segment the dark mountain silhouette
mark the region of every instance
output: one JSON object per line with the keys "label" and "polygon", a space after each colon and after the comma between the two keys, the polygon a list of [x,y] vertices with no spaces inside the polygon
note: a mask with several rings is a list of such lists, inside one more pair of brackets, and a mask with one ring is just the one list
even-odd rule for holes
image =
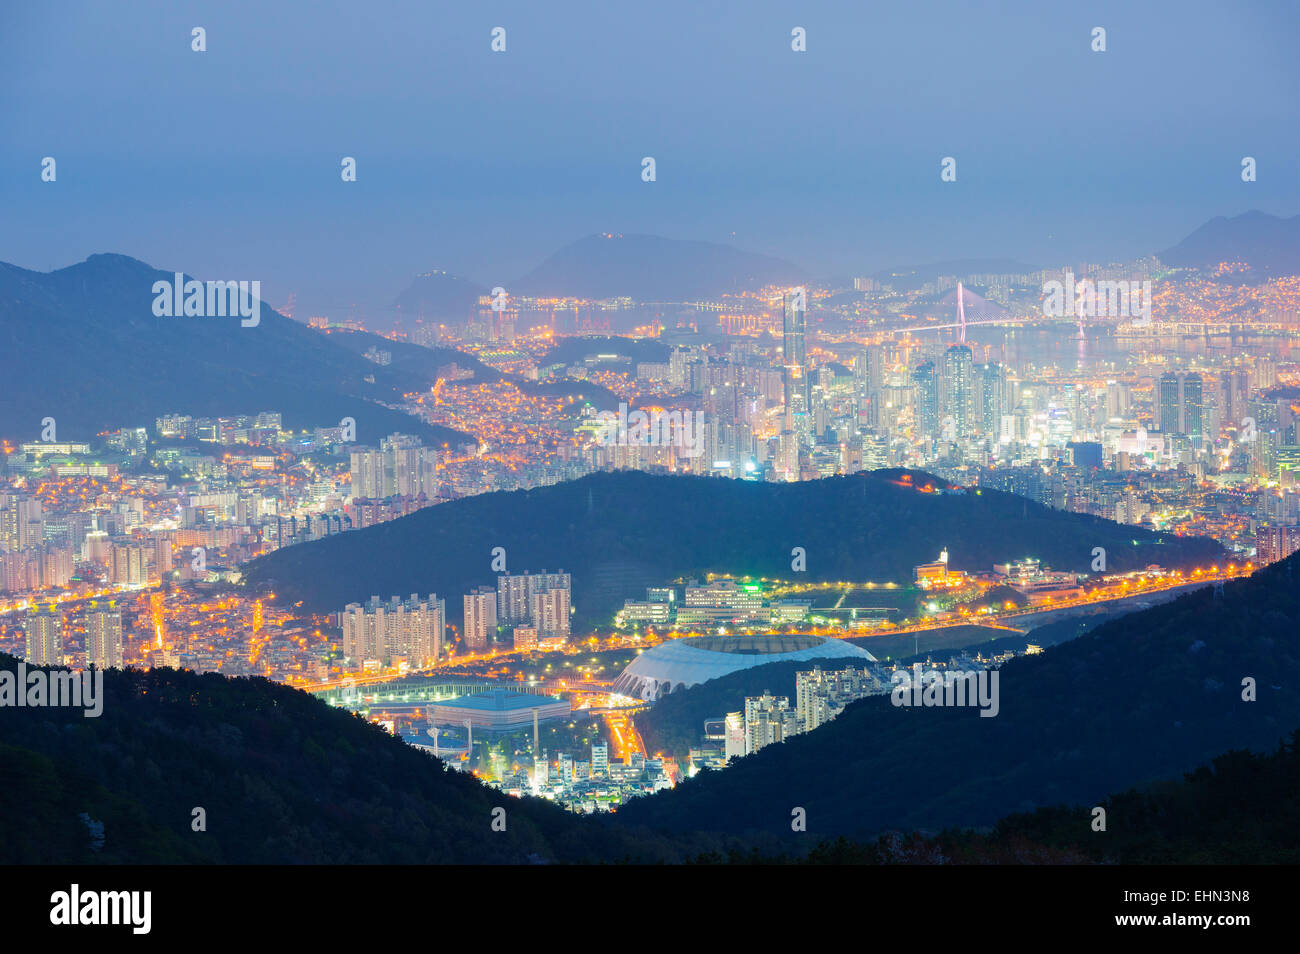
{"label": "dark mountain silhouette", "polygon": [[[578,817],[545,800],[519,800],[495,791],[361,719],[295,689],[262,680],[163,669],[105,671],[102,715],[88,719],[75,707],[7,708],[0,722],[0,819],[6,823],[0,858],[4,864],[277,863],[521,863],[559,861],[681,861],[715,843],[708,840],[675,841]],[[206,831],[191,829],[193,807],[206,810]],[[493,808],[505,808],[506,830],[491,830]],[[87,822],[102,825],[102,846],[93,848]],[[0,654],[0,669],[15,671],[17,660]]]}
{"label": "dark mountain silhouette", "polygon": [[1092,806],[1055,806],[1002,819],[987,840],[1009,848],[1021,842],[1034,842],[1058,851],[1073,851],[1083,859],[1114,864],[1296,864],[1300,859],[1300,733],[1295,730],[1268,755],[1246,750],[1232,750],[1185,774],[1181,780],[1158,782],[1112,795],[1099,803],[1106,811],[1108,824],[1105,839],[1078,823],[1081,818],[1092,819]]}
{"label": "dark mountain silhouette", "polygon": [[[872,697],[850,705],[838,719],[814,731],[765,748],[721,771],[624,807],[621,819],[663,830],[789,832],[792,807],[805,808],[809,835],[872,835],[885,831],[989,825],[1002,816],[1060,804],[1097,805],[1109,793],[1186,773],[1232,749],[1272,751],[1295,727],[1300,707],[1300,583],[1298,554],[1242,580],[1191,592],[1170,603],[1122,617],[1036,656],[1019,657],[1000,669],[999,715],[984,719],[975,708],[894,706],[889,697]],[[1243,699],[1246,679],[1253,680],[1254,702]],[[1110,826],[1133,825],[1135,819],[1110,817]],[[1087,831],[1089,815],[1074,820]]]}
{"label": "dark mountain silhouette", "polygon": [[773,284],[795,283],[804,280],[804,273],[791,263],[714,243],[668,239],[656,236],[595,234],[581,239],[557,251],[533,271],[506,288],[511,294],[592,298],[629,297],[638,302],[679,301],[707,298]]}
{"label": "dark mountain silhouette", "polygon": [[885,470],[851,476],[786,484],[647,474],[633,471],[594,474],[576,481],[532,490],[483,494],[430,508],[374,527],[278,551],[247,565],[248,585],[273,587],[278,596],[326,612],[377,594],[437,592],[448,599],[449,614],[459,614],[461,593],[496,580],[491,568],[493,547],[505,547],[510,572],[563,568],[572,574],[577,623],[606,622],[624,598],[644,598],[644,587],[707,572],[790,578],[793,547],[804,547],[810,580],[911,580],[913,566],[934,560],[946,546],[952,568],[987,572],[995,562],[1035,555],[1056,569],[1088,571],[1094,547],[1104,547],[1111,571],[1147,566],[1190,567],[1219,559],[1224,553],[1215,541],[1145,531],[1094,517],[1053,510],[1019,497],[999,492],[938,493],[948,485],[923,473]]}
{"label": "dark mountain silhouette", "polygon": [[395,300],[395,305],[404,319],[408,322],[422,318],[426,321],[443,321],[464,324],[477,306],[479,297],[489,294],[489,289],[474,282],[439,270],[435,270],[415,277],[412,282]]}
{"label": "dark mountain silhouette", "polygon": [[1222,262],[1245,262],[1262,272],[1282,275],[1300,274],[1300,215],[1283,218],[1252,210],[1232,218],[1218,216],[1205,223],[1173,247],[1158,253],[1160,260],[1167,265],[1186,267],[1209,267]]}
{"label": "dark mountain silhouette", "polygon": [[262,304],[258,326],[242,328],[238,317],[156,317],[152,311],[154,281],[173,281],[173,275],[121,254],[96,254],[79,264],[44,274],[0,263],[0,349],[5,355],[4,401],[0,403],[0,434],[35,440],[44,417],[55,417],[59,439],[87,439],[104,429],[148,424],[170,410],[204,416],[281,411],[287,428],[336,425],[344,416],[356,419],[358,440],[364,443],[396,431],[417,434],[436,444],[466,439],[455,431],[429,425],[376,402],[396,403],[404,392],[420,388],[422,379],[394,368],[384,368]]}
{"label": "dark mountain silhouette", "polygon": [[[87,720],[78,707],[9,707],[0,723],[0,818],[8,822],[0,847],[2,864],[484,864],[804,861],[810,863],[1281,863],[1297,859],[1296,817],[1300,796],[1295,733],[1269,756],[1232,750],[1177,781],[1160,781],[1098,801],[1107,810],[1108,832],[1102,837],[1090,831],[1091,803],[1052,806],[1005,816],[991,831],[891,832],[873,842],[749,835],[743,838],[715,832],[658,833],[638,823],[639,807],[662,805],[665,797],[634,801],[613,817],[581,818],[547,801],[507,797],[363,720],[300,691],[267,681],[163,669],[105,671],[102,715]],[[703,774],[686,788],[708,788],[742,766]],[[797,783],[780,777],[772,794],[800,795]],[[890,766],[905,789],[915,785],[904,776],[911,764]],[[496,809],[505,810],[505,831],[490,827]],[[18,660],[0,653],[0,670],[15,671]],[[195,808],[202,808],[206,830],[194,831]]]}
{"label": "dark mountain silhouette", "polygon": [[423,389],[431,388],[438,378],[438,370],[453,363],[461,369],[473,372],[473,377],[464,380],[471,383],[494,382],[503,378],[502,373],[484,364],[476,357],[453,348],[423,346],[401,341],[395,341],[373,333],[341,330],[329,330],[328,338],[349,351],[362,354],[372,348],[389,352],[391,359],[390,369],[408,377],[411,382]]}
{"label": "dark mountain silhouette", "polygon": [[1107,812],[1106,832],[1092,831],[1093,805],[1054,806],[1005,817],[991,831],[949,830],[935,836],[890,831],[873,842],[824,841],[800,860],[809,864],[1023,864],[1231,865],[1296,864],[1300,857],[1300,734],[1294,731],[1270,754],[1232,750],[1176,780],[1162,781],[1109,796],[1098,804]]}

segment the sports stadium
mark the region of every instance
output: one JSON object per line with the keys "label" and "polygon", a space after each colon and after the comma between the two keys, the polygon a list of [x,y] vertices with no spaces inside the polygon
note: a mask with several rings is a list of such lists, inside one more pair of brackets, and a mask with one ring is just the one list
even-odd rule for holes
{"label": "sports stadium", "polygon": [[612,692],[635,699],[654,701],[665,695],[744,669],[779,661],[799,661],[829,658],[856,658],[872,663],[876,659],[864,649],[840,639],[810,635],[769,635],[703,636],[669,640],[637,656],[613,682]]}

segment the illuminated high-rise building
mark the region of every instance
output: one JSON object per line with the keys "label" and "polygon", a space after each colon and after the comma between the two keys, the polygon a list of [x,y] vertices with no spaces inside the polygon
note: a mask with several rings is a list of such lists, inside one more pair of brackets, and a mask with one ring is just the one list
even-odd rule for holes
{"label": "illuminated high-rise building", "polygon": [[1157,392],[1160,420],[1160,430],[1165,433],[1188,435],[1198,439],[1204,432],[1204,407],[1203,380],[1199,374],[1167,372],[1161,376],[1158,383]]}
{"label": "illuminated high-rise building", "polygon": [[989,363],[979,366],[977,378],[978,385],[977,404],[978,408],[977,421],[980,430],[985,436],[998,439],[1001,419],[1006,410],[1005,398],[1006,388],[1005,377],[1001,366],[996,363]]}
{"label": "illuminated high-rise building", "polygon": [[790,710],[788,697],[776,697],[765,693],[758,697],[747,697],[744,702],[744,742],[745,754],[749,755],[770,744],[783,741],[795,722],[795,713]]}
{"label": "illuminated high-rise building", "polygon": [[933,437],[939,433],[939,399],[938,378],[933,361],[926,361],[917,367],[912,374],[912,378],[915,394],[916,417],[920,432],[923,437]]}
{"label": "illuminated high-rise building", "polygon": [[126,544],[114,544],[111,549],[110,576],[111,582],[118,584],[135,585],[147,583],[148,563],[144,546],[133,543]]}
{"label": "illuminated high-rise building", "polygon": [[531,599],[532,621],[540,637],[568,637],[570,630],[570,592],[568,588],[555,588],[537,591]]}
{"label": "illuminated high-rise building", "polygon": [[1300,526],[1277,525],[1262,527],[1256,532],[1256,563],[1262,565],[1282,560],[1300,549]]}
{"label": "illuminated high-rise building", "polygon": [[63,620],[61,612],[55,604],[49,604],[29,612],[25,622],[26,646],[26,660],[34,665],[51,666],[63,666]]}
{"label": "illuminated high-rise building", "polygon": [[17,550],[43,543],[43,530],[44,522],[41,502],[37,499],[17,494],[0,494],[0,548]]}
{"label": "illuminated high-rise building", "polygon": [[490,638],[494,636],[497,628],[497,591],[490,587],[480,587],[463,596],[464,610],[464,640],[466,647],[472,650],[479,650],[487,648]]}
{"label": "illuminated high-rise building", "polygon": [[419,439],[407,435],[395,434],[381,442],[381,451],[385,456],[386,496],[404,496],[415,497],[423,494],[428,498],[434,498],[437,490],[437,455],[433,449],[424,447]]}
{"label": "illuminated high-rise building", "polygon": [[534,597],[539,593],[551,590],[571,591],[571,576],[566,572],[549,573],[544,570],[540,573],[504,574],[497,579],[497,623],[505,625],[524,622],[538,623],[534,613]]}
{"label": "illuminated high-rise building", "polygon": [[1219,403],[1221,422],[1240,426],[1242,419],[1248,415],[1247,405],[1251,394],[1250,372],[1244,369],[1234,368],[1221,373],[1219,384]]}
{"label": "illuminated high-rise building", "polygon": [[[950,435],[959,438],[968,437],[973,432],[975,399],[973,355],[971,349],[964,345],[953,345],[945,352],[943,362],[942,387],[941,432],[945,441]],[[951,418],[952,430],[948,431],[946,425]]]}
{"label": "illuminated high-rise building", "polygon": [[359,447],[352,450],[350,456],[352,497],[363,499],[382,499],[396,496],[416,497],[422,494],[432,499],[437,493],[437,455],[434,449],[424,447],[419,438],[401,434],[393,434],[381,441],[379,448]]}
{"label": "illuminated high-rise building", "polygon": [[100,669],[111,668],[123,668],[123,656],[122,611],[119,602],[112,601],[92,601],[86,613],[86,663]]}
{"label": "illuminated high-rise building", "polygon": [[1204,432],[1204,407],[1203,382],[1200,374],[1192,373],[1184,376],[1182,380],[1182,432],[1194,438],[1199,438]]}
{"label": "illuminated high-rise building", "polygon": [[351,450],[350,459],[351,491],[353,498],[372,499],[382,498],[384,486],[383,471],[383,454],[375,448],[362,447]]}
{"label": "illuminated high-rise building", "polygon": [[798,288],[786,293],[783,302],[783,340],[784,396],[787,427],[798,431],[796,421],[809,413],[811,404],[811,391],[806,360],[805,341],[806,317],[806,289]]}
{"label": "illuminated high-rise building", "polygon": [[395,659],[403,659],[414,668],[427,668],[441,656],[445,635],[445,601],[430,593],[426,600],[413,593],[407,600],[400,600],[395,596],[385,602],[374,596],[364,605],[356,603],[349,604],[340,614],[344,658],[357,665],[373,661],[385,666],[392,665]]}
{"label": "illuminated high-rise building", "polygon": [[1166,433],[1181,433],[1181,401],[1179,376],[1173,372],[1167,372],[1160,377],[1157,387],[1157,396],[1159,416],[1159,429]]}

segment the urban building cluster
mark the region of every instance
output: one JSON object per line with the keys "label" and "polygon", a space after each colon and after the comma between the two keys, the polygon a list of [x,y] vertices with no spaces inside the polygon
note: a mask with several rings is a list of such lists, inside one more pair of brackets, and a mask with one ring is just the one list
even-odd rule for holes
{"label": "urban building cluster", "polygon": [[[349,634],[336,642],[329,619],[304,618],[216,588],[239,582],[243,564],[273,550],[381,523],[464,495],[553,484],[599,470],[626,468],[769,481],[805,480],[881,467],[925,468],[954,486],[1008,491],[1056,508],[1220,541],[1242,565],[1272,562],[1300,548],[1300,376],[1291,346],[1300,329],[1300,278],[1236,281],[1233,268],[1173,271],[1148,260],[1027,273],[863,276],[851,288],[758,288],[708,301],[650,302],[509,297],[505,310],[484,298],[465,323],[423,324],[400,340],[459,348],[466,357],[442,365],[430,391],[406,395],[402,410],[470,436],[456,446],[426,447],[418,436],[396,433],[359,444],[343,421],[292,430],[277,411],[209,416],[176,410],[77,442],[50,439],[5,444],[0,484],[0,649],[33,655],[78,664],[113,664],[113,638],[89,634],[108,603],[119,611],[123,664],[174,664],[308,682],[352,671],[396,671],[445,661],[450,640],[443,601],[432,596],[348,606]],[[765,593],[740,580],[657,587],[625,605],[616,620],[625,627],[805,627],[822,623],[809,595],[789,586]],[[551,649],[568,638],[573,596],[566,574],[511,575],[461,596],[467,651]],[[941,612],[977,586],[1004,581],[1034,601],[1083,598],[1078,585],[1038,566],[967,579],[940,560],[918,568],[915,582]],[[1046,286],[1062,279],[1151,282],[1151,317],[1044,315]],[[599,415],[611,402],[700,423],[690,440],[609,440]],[[608,339],[582,342],[588,334],[629,334],[627,346]],[[382,365],[396,352],[371,347],[369,360]],[[312,319],[325,334],[340,323]]]}
{"label": "urban building cluster", "polygon": [[[893,688],[892,676],[898,665],[873,664],[861,668],[851,667],[835,670],[824,670],[819,667],[795,673],[794,705],[788,696],[776,696],[769,692],[745,698],[743,709],[706,721],[700,744],[690,748],[686,772],[691,777],[703,768],[718,769],[726,767],[733,759],[750,755],[764,747],[816,729],[838,717],[849,704],[868,697],[889,694]],[[963,652],[941,660],[928,659],[924,667],[929,670],[971,672],[1000,666],[1015,656],[1042,652],[1039,646],[1029,642],[1022,653],[1007,651],[991,655]]]}
{"label": "urban building cluster", "polygon": [[[388,710],[379,721],[408,743],[438,756],[455,768],[473,773],[510,795],[544,797],[576,812],[613,811],[630,798],[673,786],[679,774],[675,760],[648,756],[634,740],[634,729],[620,758],[612,758],[609,741],[596,741],[582,749],[564,744],[552,755],[540,742],[541,727],[563,722],[575,712],[564,698],[499,687],[433,702],[423,709],[424,723],[408,718],[403,728]],[[521,759],[509,754],[522,748],[528,754]],[[614,735],[622,739],[620,727]],[[527,741],[531,728],[531,746]]]}
{"label": "urban building cluster", "polygon": [[580,758],[571,753],[561,753],[551,762],[545,753],[536,765],[532,779],[520,772],[496,783],[502,790],[515,795],[532,794],[555,801],[572,811],[583,813],[615,810],[629,799],[673,787],[677,778],[676,766],[672,760],[631,751],[623,761],[610,761],[607,743],[591,745],[589,759]]}
{"label": "urban building cluster", "polygon": [[446,628],[445,601],[431,593],[424,599],[413,593],[407,600],[401,600],[395,596],[385,602],[374,596],[365,604],[351,603],[338,615],[342,635],[343,662],[345,666],[373,672],[383,669],[421,669],[433,666],[442,655]]}
{"label": "urban building cluster", "polygon": [[760,583],[720,577],[705,581],[693,580],[684,585],[682,599],[678,599],[676,586],[649,587],[645,600],[627,600],[614,619],[617,626],[651,625],[709,629],[722,625],[783,625],[807,619],[813,600],[798,598],[767,598]]}
{"label": "urban building cluster", "polygon": [[484,585],[464,595],[464,644],[470,652],[504,644],[504,632],[498,642],[499,630],[511,629],[513,649],[526,651],[562,647],[570,634],[571,600],[571,576],[562,571],[551,574],[544,570],[540,573],[504,574],[498,577],[496,589]]}
{"label": "urban building cluster", "polygon": [[[472,335],[439,325],[437,341],[462,347],[489,362],[509,350],[527,379],[596,383],[655,419],[694,414],[701,425],[690,440],[608,440],[595,401],[528,394],[509,382],[445,387],[435,400],[412,395],[411,411],[479,436],[479,453],[447,465],[447,478],[459,491],[538,486],[597,470],[626,468],[717,475],[750,480],[803,480],[884,467],[921,467],[957,484],[1007,490],[1053,506],[1117,521],[1216,537],[1241,558],[1272,558],[1297,544],[1298,374],[1288,344],[1300,331],[1300,280],[1283,277],[1256,285],[1220,284],[1221,274],[1172,272],[1150,258],[1127,264],[1081,264],[1033,272],[859,279],[854,291],[768,288],[706,302],[639,304],[620,299],[598,302],[515,299],[503,313],[482,302]],[[1097,283],[1140,282],[1152,285],[1152,319],[1106,314],[1050,319],[1043,314],[1044,287],[1064,276]],[[594,330],[627,314],[663,358],[630,362],[594,349],[581,363],[547,363],[562,335]],[[663,608],[638,608],[661,623]]]}

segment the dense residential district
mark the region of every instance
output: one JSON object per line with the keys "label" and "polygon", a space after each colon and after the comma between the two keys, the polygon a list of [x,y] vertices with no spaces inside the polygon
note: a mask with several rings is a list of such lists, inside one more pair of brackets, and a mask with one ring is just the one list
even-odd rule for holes
{"label": "dense residential district", "polygon": [[[924,635],[975,625],[1011,641],[995,654],[934,652],[927,664],[987,670],[1036,647],[1025,634],[1072,608],[1133,605],[1246,573],[1300,548],[1300,372],[1291,348],[1300,333],[1300,279],[1236,285],[1222,281],[1235,266],[1174,271],[1148,260],[1028,274],[948,275],[909,289],[867,277],[848,289],[767,287],[709,302],[662,303],[484,298],[466,323],[390,331],[393,346],[456,350],[428,392],[407,394],[401,409],[421,424],[463,435],[440,443],[403,433],[357,434],[350,419],[289,428],[277,410],[205,418],[177,404],[84,442],[60,440],[52,417],[4,439],[0,490],[0,649],[40,665],[175,667],[278,680],[318,694],[510,792],[542,794],[583,812],[610,808],[829,721],[853,699],[890,692],[891,679]],[[934,474],[916,493],[1011,492],[1055,509],[1222,543],[1233,560],[1197,569],[1061,572],[1031,553],[1006,552],[995,566],[953,566],[942,551],[903,578],[832,583],[726,575],[654,581],[602,623],[573,630],[584,582],[555,564],[490,573],[467,592],[377,593],[317,615],[240,584],[252,559],[487,492],[547,486],[600,471],[634,469],[760,482],[805,481],[884,467]],[[772,660],[818,660],[731,710],[710,713],[685,751],[647,752],[636,719],[674,692]],[[1043,288],[1078,271],[1099,282],[1149,283],[1148,317],[1044,316]],[[312,318],[320,335],[356,334],[362,323]],[[378,367],[394,360],[383,346],[365,352]]]}

